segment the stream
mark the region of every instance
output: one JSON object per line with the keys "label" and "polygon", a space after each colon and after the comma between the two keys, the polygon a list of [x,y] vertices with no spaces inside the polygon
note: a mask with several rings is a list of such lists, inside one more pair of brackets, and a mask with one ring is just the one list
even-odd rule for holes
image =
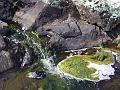
{"label": "stream", "polygon": [[[38,80],[40,79],[36,79],[28,78],[27,75],[31,72],[30,67],[31,69],[32,66],[29,66],[30,68],[26,68],[19,70],[15,70],[13,69],[9,70],[1,75],[0,76],[0,90],[119,90],[120,88],[120,68],[120,63],[118,63],[116,62],[114,66],[115,70],[115,75],[110,76],[111,79],[107,80],[102,80],[98,82],[89,81],[85,80],[78,80],[74,78],[68,77],[64,77],[63,73],[62,73],[58,70],[57,65],[60,61],[66,58],[70,53],[68,52],[60,52],[50,56],[49,51],[47,51],[47,48],[43,48],[38,40],[38,37],[33,35],[37,35],[36,34],[32,32],[31,34],[27,34],[23,33],[21,34],[27,37],[23,40],[19,40],[21,39],[15,38],[17,37],[15,36],[20,34],[16,34],[16,35],[12,37],[12,40],[17,43],[26,43],[25,41],[27,40],[28,45],[30,45],[35,50],[38,55],[38,60],[32,65],[34,66],[37,62],[37,66],[41,65],[42,62],[42,66],[39,67],[39,69],[40,70],[42,70],[46,72],[46,76],[44,79]],[[33,71],[35,70],[33,69],[32,72]],[[33,43],[28,43],[31,42]],[[38,70],[38,69],[35,69],[36,70]]]}

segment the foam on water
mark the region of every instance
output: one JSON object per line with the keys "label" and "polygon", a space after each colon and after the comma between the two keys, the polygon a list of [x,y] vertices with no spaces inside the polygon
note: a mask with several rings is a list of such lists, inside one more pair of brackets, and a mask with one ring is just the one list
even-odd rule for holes
{"label": "foam on water", "polygon": [[78,6],[79,6],[83,5],[92,9],[94,8],[94,10],[101,11],[107,11],[112,14],[111,18],[115,17],[114,18],[120,17],[120,11],[119,13],[120,9],[120,1],[118,0],[71,0]]}

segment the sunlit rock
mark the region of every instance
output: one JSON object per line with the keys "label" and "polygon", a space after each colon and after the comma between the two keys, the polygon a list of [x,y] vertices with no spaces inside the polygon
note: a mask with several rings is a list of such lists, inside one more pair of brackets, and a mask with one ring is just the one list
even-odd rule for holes
{"label": "sunlit rock", "polygon": [[1,51],[0,54],[0,72],[6,71],[7,70],[13,67],[14,66],[12,60],[10,56],[10,53],[5,51]]}
{"label": "sunlit rock", "polygon": [[41,1],[43,0],[37,0],[33,2],[28,2],[30,3],[25,6],[23,7],[25,8],[20,8],[20,10],[15,13],[13,20],[16,22],[17,22],[23,26],[23,28],[21,29],[25,30],[30,29],[30,27],[34,24],[36,19],[37,19],[39,15],[42,11],[46,4],[43,2]]}
{"label": "sunlit rock", "polygon": [[102,11],[107,11],[113,15],[110,17],[119,17],[120,15],[120,11],[119,13],[120,7],[120,1],[118,0],[71,0],[79,7],[81,5],[83,5],[91,9],[92,10],[96,10],[101,12]]}

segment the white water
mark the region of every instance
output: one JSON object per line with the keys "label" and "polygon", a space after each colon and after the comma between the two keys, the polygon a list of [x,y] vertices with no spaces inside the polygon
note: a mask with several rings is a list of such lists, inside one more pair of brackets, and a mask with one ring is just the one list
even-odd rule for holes
{"label": "white water", "polygon": [[113,64],[104,65],[100,65],[93,63],[91,63],[87,66],[90,68],[95,68],[97,71],[99,75],[99,78],[100,80],[111,79],[110,76],[110,75],[114,75],[115,73],[114,74],[115,70],[112,66],[114,64],[112,63]]}
{"label": "white water", "polygon": [[[45,68],[47,69],[48,73],[55,74],[55,75],[59,75],[61,77],[65,77],[71,79],[73,78],[77,80],[81,80],[82,79],[73,76],[60,70],[59,66],[60,64],[60,63],[64,62],[64,60],[62,61],[57,65],[55,65],[54,61],[53,57],[54,58],[54,56],[52,57],[48,57],[49,55],[45,48],[42,48],[40,43],[38,43],[35,41],[34,40],[34,39],[26,34],[25,35],[27,40],[30,41],[32,40],[32,45],[31,46],[35,49],[38,54],[39,52],[40,57],[41,55],[43,59],[40,60],[42,61]],[[99,78],[100,76],[100,80],[109,79],[110,79],[109,76],[110,75],[114,75],[114,71],[112,67],[111,66],[111,65],[106,66],[108,65],[98,65],[91,63],[89,67],[95,67],[99,73],[100,74]],[[110,52],[111,54],[111,51],[107,51],[105,52]],[[14,39],[15,41],[17,40],[15,39]],[[83,48],[82,51],[84,50]]]}
{"label": "white water", "polygon": [[[51,58],[43,59],[41,60],[43,63],[45,67],[48,71],[50,73],[55,75],[59,75],[60,77],[64,77],[70,79],[83,80],[81,79],[76,77],[68,73],[66,73],[61,70],[60,69],[59,67],[61,63],[62,63],[66,60],[64,60],[60,62],[58,62],[60,63],[56,66],[54,62],[53,57],[49,57]],[[94,68],[98,71],[97,72],[93,74],[96,74],[92,76],[98,75],[99,76],[99,80],[102,80],[111,79],[110,76],[110,75],[114,75],[115,73],[115,69],[111,66],[114,65],[114,61],[113,63],[106,65],[99,65],[94,63],[90,63],[88,67],[90,68]],[[110,51],[108,52],[114,54],[115,55],[117,54],[111,51],[108,50],[108,51],[105,52],[107,52]],[[91,81],[96,81],[94,80],[89,80]],[[86,79],[88,80],[90,79]]]}
{"label": "white water", "polygon": [[120,11],[119,13],[120,9],[120,0],[90,0],[92,1],[88,0],[71,0],[78,6],[79,6],[83,5],[92,9],[94,8],[95,9],[93,10],[102,11],[106,10],[112,14],[111,18],[116,17],[114,18],[120,17]]}

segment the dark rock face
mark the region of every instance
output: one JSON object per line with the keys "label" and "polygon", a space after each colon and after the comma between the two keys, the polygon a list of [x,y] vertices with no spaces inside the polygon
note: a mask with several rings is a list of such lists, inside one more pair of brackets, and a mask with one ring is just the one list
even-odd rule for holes
{"label": "dark rock face", "polygon": [[10,37],[13,33],[14,35],[15,31],[10,29],[11,28],[5,27],[3,28],[1,28],[0,31],[0,35],[3,36]]}
{"label": "dark rock face", "polygon": [[49,43],[50,47],[54,49],[55,50],[68,50],[75,49],[86,48],[90,47],[99,46],[104,42],[110,39],[106,34],[106,33],[101,31],[100,28],[94,25],[88,24],[88,23],[84,21],[80,21],[76,20],[71,17],[68,18],[68,19],[62,22],[57,21],[57,20],[55,21],[51,24],[47,24],[43,26],[38,28],[37,31],[40,35],[45,35],[49,37],[50,38]]}
{"label": "dark rock face", "polygon": [[6,51],[1,51],[0,54],[0,72],[6,71],[7,70],[13,67],[13,65],[12,61],[10,57],[10,53]]}
{"label": "dark rock face", "polygon": [[11,57],[14,64],[14,67],[19,68],[21,67],[22,68],[26,66],[27,65],[29,65],[34,61],[35,57],[35,52],[34,54],[33,49],[20,43],[17,43],[13,42],[9,44],[11,44],[9,47]]}
{"label": "dark rock face", "polygon": [[5,48],[6,45],[2,36],[0,34],[0,51]]}
{"label": "dark rock face", "polygon": [[7,22],[11,21],[14,15],[15,11],[15,9],[13,8],[11,3],[7,0],[0,0],[0,20]]}

